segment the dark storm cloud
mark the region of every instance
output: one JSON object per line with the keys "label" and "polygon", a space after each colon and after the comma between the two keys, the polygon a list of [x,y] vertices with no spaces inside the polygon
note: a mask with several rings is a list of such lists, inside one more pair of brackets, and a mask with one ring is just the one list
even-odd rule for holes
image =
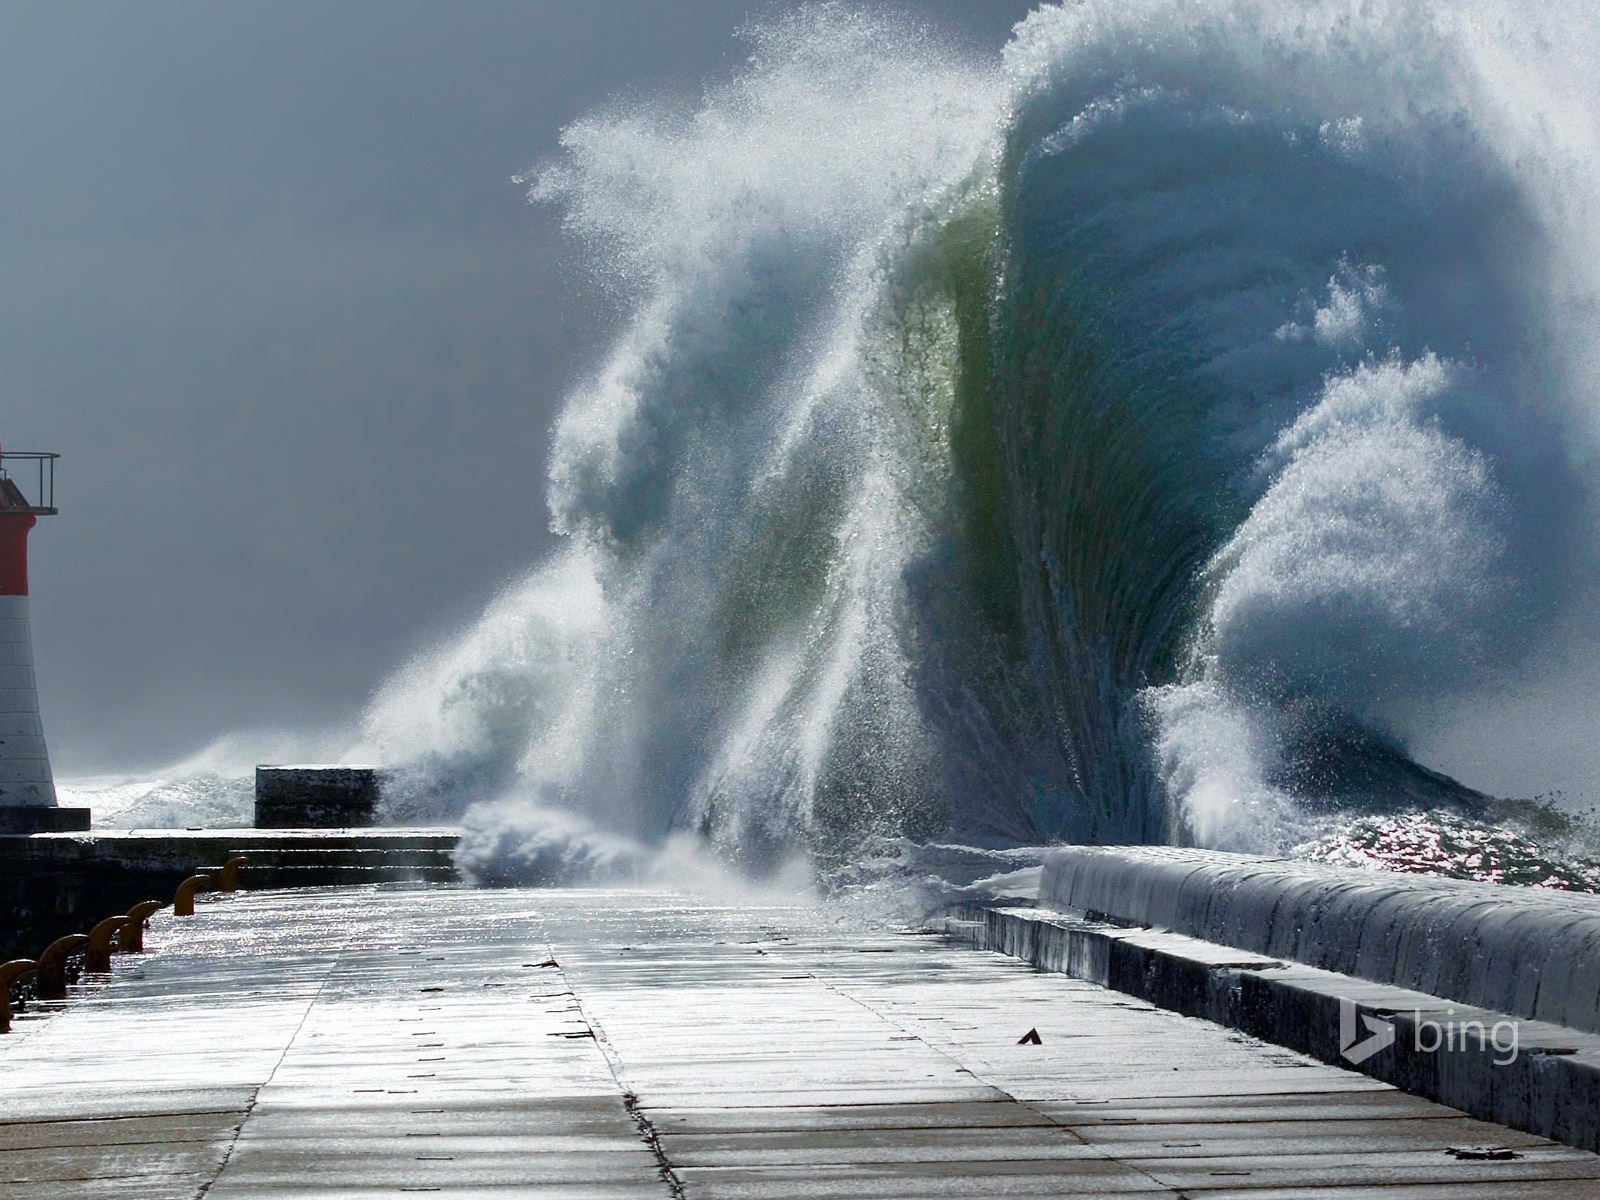
{"label": "dark storm cloud", "polygon": [[[563,388],[595,358],[607,316],[567,265],[552,213],[528,208],[510,175],[553,151],[561,124],[619,92],[693,91],[737,63],[743,48],[730,34],[757,7],[746,3],[424,3],[395,0],[275,0],[254,4],[147,0],[143,3],[13,3],[4,10],[0,62],[0,435],[10,447],[61,450],[57,516],[34,535],[34,621],[42,699],[59,772],[156,763],[241,726],[307,727],[342,720],[409,651],[473,613],[497,584],[549,548],[542,494],[547,433]],[[1027,5],[947,2],[918,7],[991,53]]]}

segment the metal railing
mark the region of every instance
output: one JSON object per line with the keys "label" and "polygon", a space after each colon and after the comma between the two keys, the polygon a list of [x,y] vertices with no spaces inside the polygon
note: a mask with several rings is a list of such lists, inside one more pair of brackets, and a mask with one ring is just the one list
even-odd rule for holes
{"label": "metal railing", "polygon": [[[53,452],[28,452],[0,451],[0,479],[10,479],[29,503],[24,510],[37,515],[53,515],[58,512],[54,499],[55,475],[55,462],[61,456]],[[21,469],[21,475],[34,477],[35,489],[32,497],[28,496],[24,486],[6,466],[14,462]],[[33,470],[29,471],[22,464],[33,464]]]}

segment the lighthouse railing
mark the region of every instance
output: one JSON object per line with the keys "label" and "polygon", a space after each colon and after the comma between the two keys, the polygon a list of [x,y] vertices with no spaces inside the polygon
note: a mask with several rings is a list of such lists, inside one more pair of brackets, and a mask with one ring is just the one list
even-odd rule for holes
{"label": "lighthouse railing", "polygon": [[[55,463],[60,454],[52,452],[13,451],[0,451],[0,478],[11,479],[29,500],[29,511],[38,515],[55,515],[58,511],[54,503]],[[35,490],[31,496],[27,496],[26,481],[33,481]]]}

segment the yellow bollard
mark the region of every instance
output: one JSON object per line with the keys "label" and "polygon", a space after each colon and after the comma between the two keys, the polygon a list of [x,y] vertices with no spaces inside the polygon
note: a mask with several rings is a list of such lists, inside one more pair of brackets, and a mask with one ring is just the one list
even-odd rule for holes
{"label": "yellow bollard", "polygon": [[248,861],[244,856],[238,856],[230,859],[219,868],[216,877],[216,890],[220,893],[232,893],[237,890],[239,869]]}
{"label": "yellow bollard", "polygon": [[193,875],[181,883],[174,896],[173,907],[175,916],[193,916],[195,911],[195,895],[197,891],[211,890],[214,882],[209,875]]}
{"label": "yellow bollard", "polygon": [[118,935],[118,951],[122,953],[142,953],[144,929],[150,915],[166,906],[163,902],[150,900],[138,903],[129,909],[126,923],[122,926]]}
{"label": "yellow bollard", "polygon": [[126,913],[108,918],[92,928],[88,936],[88,942],[84,952],[84,972],[89,973],[110,973],[113,940],[130,918]]}
{"label": "yellow bollard", "polygon": [[0,1034],[8,1033],[10,1029],[11,1010],[10,1005],[10,991],[16,980],[21,976],[35,970],[37,965],[34,960],[19,959],[0,964]]}
{"label": "yellow bollard", "polygon": [[66,998],[66,964],[69,956],[88,943],[88,936],[83,934],[71,934],[58,939],[49,946],[38,958],[35,969],[36,977],[36,995],[41,1000],[61,1000]]}

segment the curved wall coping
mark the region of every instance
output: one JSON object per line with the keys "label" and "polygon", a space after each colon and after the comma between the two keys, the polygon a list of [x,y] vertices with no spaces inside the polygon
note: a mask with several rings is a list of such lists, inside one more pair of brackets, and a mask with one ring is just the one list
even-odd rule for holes
{"label": "curved wall coping", "polygon": [[1522,1017],[1600,1033],[1600,896],[1330,866],[1293,860],[1170,847],[1064,847],[1050,853],[1044,867],[1039,904],[1099,914],[1115,922],[1159,927],[1192,937]]}

